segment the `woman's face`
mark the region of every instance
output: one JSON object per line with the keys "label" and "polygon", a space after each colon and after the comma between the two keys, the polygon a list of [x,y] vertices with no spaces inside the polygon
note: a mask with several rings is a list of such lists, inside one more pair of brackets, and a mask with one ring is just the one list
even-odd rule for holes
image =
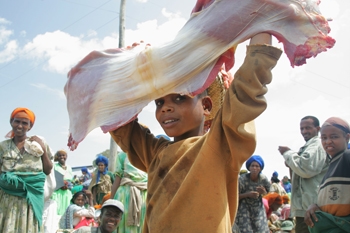
{"label": "woman's face", "polygon": [[57,154],[57,158],[58,162],[62,165],[65,165],[67,157],[67,155],[63,152],[58,152]]}
{"label": "woman's face", "polygon": [[250,173],[254,175],[258,175],[261,171],[261,167],[260,167],[259,163],[258,163],[254,161],[254,163],[253,161],[249,167]]}
{"label": "woman's face", "polygon": [[100,172],[104,172],[106,166],[105,165],[103,162],[99,162],[98,165],[98,169]]}
{"label": "woman's face", "polygon": [[79,195],[79,196],[75,198],[74,203],[75,204],[79,206],[83,206],[85,203],[85,199],[83,194]]}
{"label": "woman's face", "polygon": [[25,136],[28,131],[30,130],[31,126],[30,120],[26,118],[20,118],[16,117],[12,119],[10,123],[15,136],[22,137],[20,136]]}

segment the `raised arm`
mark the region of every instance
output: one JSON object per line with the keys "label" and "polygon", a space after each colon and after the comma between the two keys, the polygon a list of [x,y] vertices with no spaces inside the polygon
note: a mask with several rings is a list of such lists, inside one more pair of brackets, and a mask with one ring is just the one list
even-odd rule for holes
{"label": "raised arm", "polygon": [[260,44],[264,44],[271,45],[272,43],[272,36],[268,33],[259,33],[252,37],[250,41],[250,45]]}

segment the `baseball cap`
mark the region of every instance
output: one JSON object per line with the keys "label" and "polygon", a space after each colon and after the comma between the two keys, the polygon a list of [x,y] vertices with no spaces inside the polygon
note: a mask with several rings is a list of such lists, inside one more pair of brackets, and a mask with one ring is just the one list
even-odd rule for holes
{"label": "baseball cap", "polygon": [[124,211],[124,207],[123,203],[120,202],[120,201],[112,199],[109,199],[107,200],[103,203],[102,208],[106,207],[107,206],[112,206],[116,207],[122,211],[123,213]]}
{"label": "baseball cap", "polygon": [[288,220],[286,220],[282,222],[281,226],[281,230],[292,230],[294,226],[293,222]]}

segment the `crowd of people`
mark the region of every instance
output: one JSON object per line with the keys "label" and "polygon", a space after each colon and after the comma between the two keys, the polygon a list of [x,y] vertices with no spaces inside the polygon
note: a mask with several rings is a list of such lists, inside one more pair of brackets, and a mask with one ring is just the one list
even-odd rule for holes
{"label": "crowd of people", "polygon": [[[109,133],[124,152],[118,155],[115,173],[108,170],[109,159],[99,154],[94,162],[97,168],[91,173],[84,168],[81,179],[77,183],[71,168],[66,162],[68,156],[66,150],[59,150],[53,155],[50,148],[43,138],[26,135],[35,123],[35,114],[27,108],[16,108],[10,115],[11,132],[8,139],[0,143],[0,232],[49,232],[52,227],[57,232],[95,233],[130,232],[134,233],[193,232],[209,233],[218,232],[262,233],[279,232],[350,232],[350,153],[348,148],[350,129],[348,122],[336,117],[328,118],[321,127],[317,117],[307,116],[301,119],[300,130],[306,143],[297,152],[286,146],[279,146],[279,151],[290,171],[290,176],[279,180],[277,171],[273,173],[270,179],[262,173],[264,166],[263,156],[253,155],[256,143],[254,120],[266,109],[266,102],[263,96],[267,91],[266,86],[272,79],[271,71],[277,63],[282,51],[271,45],[271,34],[260,33],[251,38],[243,64],[233,78],[222,70],[213,83],[219,86],[223,101],[215,102],[213,97],[220,94],[210,87],[194,97],[175,93],[156,99],[156,118],[166,134],[174,140],[152,135],[149,130],[136,119]],[[62,175],[62,183],[50,184],[47,178],[53,173]],[[59,221],[53,227],[50,216],[59,216]],[[239,173],[245,162],[247,173]],[[53,190],[46,200],[45,189]],[[48,203],[46,210],[44,214],[44,203]]]}
{"label": "crowd of people", "polygon": [[[58,150],[54,155],[43,137],[35,136],[28,136],[27,132],[33,127],[35,120],[35,113],[27,108],[15,108],[10,116],[10,124],[12,129],[7,135],[8,139],[0,143],[0,232],[18,233],[26,232],[30,233],[41,232],[49,233],[66,232],[141,232],[145,215],[145,202],[147,191],[147,174],[132,166],[129,162],[125,153],[121,153],[117,158],[119,162],[117,166],[117,171],[113,173],[108,170],[108,158],[99,154],[95,161],[97,169],[91,174],[86,168],[82,168],[80,177],[75,177],[71,167],[66,163],[68,154],[65,150]],[[114,193],[111,197],[112,186]],[[111,224],[111,219],[116,221]],[[132,224],[129,219],[133,220]]]}

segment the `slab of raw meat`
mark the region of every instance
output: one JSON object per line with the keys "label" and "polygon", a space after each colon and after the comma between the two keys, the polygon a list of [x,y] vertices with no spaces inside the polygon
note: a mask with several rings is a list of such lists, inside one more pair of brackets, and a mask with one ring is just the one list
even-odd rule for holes
{"label": "slab of raw meat", "polygon": [[224,65],[226,70],[230,70],[234,64],[234,53],[236,46],[258,33],[267,32],[274,36],[283,43],[284,51],[290,61],[292,67],[305,64],[307,59],[315,56],[333,46],[336,41],[327,35],[330,31],[327,20],[323,17],[318,8],[319,0],[198,0],[189,20],[172,41],[158,46],[138,46],[133,49],[112,49],[104,51],[93,51],[75,66],[68,74],[68,79],[65,87],[65,91],[70,122],[70,136],[68,144],[71,150],[75,149],[91,130],[100,126],[104,133],[118,128],[134,119],[138,114],[150,101],[171,93],[178,93],[195,95],[201,92],[211,84],[220,69]]}

